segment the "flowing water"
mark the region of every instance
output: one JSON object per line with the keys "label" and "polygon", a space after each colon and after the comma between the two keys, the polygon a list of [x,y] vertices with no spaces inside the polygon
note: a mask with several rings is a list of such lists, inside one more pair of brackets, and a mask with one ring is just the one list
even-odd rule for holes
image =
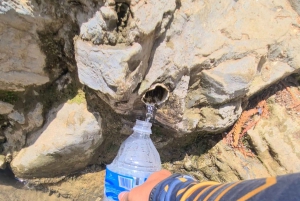
{"label": "flowing water", "polygon": [[153,104],[146,103],[146,112],[147,110],[146,115],[146,120],[144,121],[149,122],[150,122],[151,119],[154,118],[155,105]]}

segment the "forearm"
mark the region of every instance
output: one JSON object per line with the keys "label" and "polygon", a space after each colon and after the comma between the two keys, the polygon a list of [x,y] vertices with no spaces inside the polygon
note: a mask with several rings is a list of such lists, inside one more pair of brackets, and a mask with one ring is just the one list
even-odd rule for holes
{"label": "forearm", "polygon": [[204,200],[202,201],[209,200],[219,201],[226,200],[246,200],[251,198],[251,200],[297,200],[300,196],[300,175],[299,173],[293,174],[276,177],[272,177],[268,178],[242,181],[224,184],[219,184],[215,182],[202,182],[200,183],[191,177],[185,175],[175,174],[161,182],[151,191],[150,197],[149,201],[158,201],[163,200],[167,201]]}

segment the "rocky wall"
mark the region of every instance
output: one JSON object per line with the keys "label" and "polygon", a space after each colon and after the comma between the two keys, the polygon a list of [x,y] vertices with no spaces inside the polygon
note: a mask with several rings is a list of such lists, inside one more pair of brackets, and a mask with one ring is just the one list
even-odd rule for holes
{"label": "rocky wall", "polygon": [[[300,66],[300,31],[299,2],[291,0],[260,1],[232,0],[177,0],[87,1],[83,0],[63,1],[42,0],[12,1],[0,1],[0,168],[11,167],[17,177],[26,179],[50,177],[61,181],[64,176],[82,170],[91,164],[102,166],[110,162],[116,153],[120,144],[131,132],[134,120],[145,118],[144,98],[149,90],[167,100],[157,108],[153,129],[153,139],[167,169],[191,173],[201,180],[216,180],[222,182],[289,173],[299,171],[297,144],[299,140],[297,136],[298,119],[299,81],[297,77]],[[222,135],[229,131],[247,109],[256,109],[252,102],[257,97],[266,101],[270,111],[269,118],[260,120],[255,127],[249,130],[242,143],[256,156],[248,157],[222,140]],[[285,155],[290,155],[293,167],[289,166]],[[259,118],[258,110],[251,118]],[[294,81],[284,80],[292,75]]]}

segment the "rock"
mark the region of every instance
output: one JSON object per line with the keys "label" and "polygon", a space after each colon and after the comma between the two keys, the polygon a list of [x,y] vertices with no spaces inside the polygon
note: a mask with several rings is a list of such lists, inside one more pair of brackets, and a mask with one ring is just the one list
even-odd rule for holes
{"label": "rock", "polygon": [[105,35],[105,30],[107,30],[107,26],[102,16],[100,11],[95,12],[95,16],[81,26],[81,30],[80,34],[82,39],[87,40],[91,40],[94,44],[98,44],[103,43],[104,37],[106,34]]}
{"label": "rock", "polygon": [[[26,134],[31,132],[35,129],[41,127],[44,121],[43,114],[42,116],[43,110],[43,106],[41,103],[37,103],[37,104],[34,109],[27,114],[26,119],[25,118],[23,114],[16,111],[13,111],[15,112],[9,114],[8,117],[11,121],[10,122],[11,125],[4,129],[4,134],[6,138],[6,142],[3,144],[4,152],[4,153],[8,153],[21,150],[25,144],[26,140]],[[21,128],[14,128],[13,124],[13,120],[14,121],[20,124]]]}
{"label": "rock", "polygon": [[256,65],[254,57],[246,57],[241,59],[233,61],[229,60],[229,61],[224,62],[212,69],[202,71],[199,78],[200,80],[200,85],[198,89],[191,91],[188,95],[191,100],[189,103],[188,107],[192,107],[198,104],[208,103],[213,104],[219,104],[242,97],[246,94],[251,83],[254,78],[256,71]]}
{"label": "rock", "polygon": [[95,13],[99,6],[94,2],[86,2],[78,4],[71,2],[62,2],[58,3],[50,2],[43,2],[35,3],[27,0],[25,1],[0,1],[0,33],[1,37],[6,39],[0,41],[0,58],[1,62],[0,77],[0,90],[17,91],[23,91],[30,86],[39,86],[55,80],[60,76],[66,72],[75,70],[73,38],[78,32],[78,27]]}
{"label": "rock", "polygon": [[[187,94],[188,86],[190,78],[189,76],[183,76],[179,82],[171,95],[168,100],[168,104],[166,106],[165,104],[160,108],[158,109],[155,117],[156,119],[157,120],[170,127],[172,127],[176,124],[182,121],[183,115],[184,117],[185,105],[185,98]],[[175,117],[173,118],[169,118],[170,116]]]}
{"label": "rock", "polygon": [[20,124],[25,124],[25,118],[23,114],[16,111],[13,112],[8,115],[9,119],[13,120],[19,123]]}
{"label": "rock", "polygon": [[[0,57],[2,62],[1,66],[0,75],[0,90],[23,91],[24,87],[32,85],[41,85],[46,83],[50,80],[43,69],[45,66],[45,61],[46,57],[39,46],[37,39],[36,41],[37,34],[31,29],[33,28],[32,23],[30,20],[20,18],[16,15],[4,14],[6,15],[1,14],[0,17],[2,23],[0,23],[0,33],[5,40],[0,40]],[[22,10],[26,13],[28,11]],[[30,19],[29,15],[27,18]],[[10,51],[13,49],[15,51]],[[21,13],[23,12],[19,10]]]}
{"label": "rock", "polygon": [[[261,118],[255,126],[248,130],[241,143],[245,146],[245,151],[250,151],[249,146],[254,157],[245,156],[239,149],[229,146],[226,142],[226,140],[210,138],[208,140],[204,138],[191,144],[191,148],[186,150],[186,153],[192,153],[188,156],[186,155],[182,160],[182,164],[177,167],[174,161],[172,171],[180,172],[184,169],[188,169],[188,174],[205,174],[204,178],[198,178],[202,181],[206,179],[222,182],[230,182],[242,179],[250,179],[266,177],[286,174],[299,172],[300,166],[299,154],[300,152],[300,136],[299,132],[300,124],[300,117],[299,108],[290,109],[286,107],[289,101],[286,97],[283,101],[279,100],[278,96],[285,96],[283,91],[279,91],[267,99],[269,114],[267,118]],[[194,147],[198,151],[202,149],[201,153],[193,152]],[[294,92],[297,88],[291,88]],[[206,146],[208,150],[202,150]]]}
{"label": "rock", "polygon": [[[136,2],[132,1],[131,11],[133,14],[135,18],[135,22],[141,34],[145,35],[149,35],[153,32],[154,32],[159,25],[161,29],[164,29],[167,24],[170,20],[170,18],[175,10],[176,6],[176,1],[174,0],[169,1],[167,0],[155,1],[157,0],[150,0],[146,2],[146,5],[144,1],[138,1],[135,5],[135,3]],[[163,21],[166,20],[166,22]]]}
{"label": "rock", "polygon": [[6,163],[5,156],[4,155],[0,155],[0,169],[5,169],[6,167]]}
{"label": "rock", "polygon": [[276,62],[265,62],[262,66],[259,73],[257,74],[252,82],[248,92],[246,93],[249,97],[269,86],[289,75],[296,70],[287,64],[279,61],[274,61]]}
{"label": "rock", "polygon": [[25,129],[14,129],[13,127],[9,126],[9,127],[5,129],[4,134],[6,138],[6,142],[3,145],[5,155],[6,154],[12,152],[21,150],[25,144],[26,140],[26,133]]}
{"label": "rock", "polygon": [[[104,94],[108,95],[117,101],[118,100],[122,100],[126,94],[137,84],[137,81],[141,79],[140,74],[137,72],[141,71],[142,65],[143,62],[139,61],[142,57],[141,53],[142,47],[138,44],[134,44],[133,46],[125,47],[118,49],[112,47],[96,46],[81,40],[77,40],[75,45],[77,54],[76,56],[79,78],[82,83],[86,85],[95,90],[100,91]],[[135,63],[137,61],[135,68],[131,69]]]}
{"label": "rock", "polygon": [[[231,1],[220,2],[216,0],[210,1],[198,1],[185,0],[180,2],[180,9],[174,9],[174,2],[167,6],[164,1],[157,2],[153,0],[142,6],[143,1],[131,2],[130,9],[134,16],[134,20],[129,15],[127,27],[122,27],[124,41],[130,41],[131,46],[120,45],[120,41],[114,46],[93,46],[90,41],[82,41],[76,37],[76,58],[79,70],[79,76],[82,83],[96,90],[98,95],[108,103],[116,112],[126,114],[140,107],[139,100],[153,84],[160,83],[168,87],[170,91],[170,99],[157,111],[157,120],[164,125],[176,130],[185,132],[200,131],[217,132],[225,129],[232,125],[240,113],[240,108],[237,113],[230,109],[233,118],[216,118],[222,120],[217,128],[211,129],[217,124],[211,123],[210,111],[215,117],[224,115],[215,108],[227,108],[227,104],[234,104],[242,99],[249,98],[270,85],[298,70],[299,66],[299,28],[290,24],[298,24],[298,15],[288,5],[280,1],[269,2],[265,0],[257,2]],[[106,6],[110,3],[100,9],[106,20],[115,18],[113,12]],[[183,90],[182,83],[187,77],[185,84]],[[130,39],[128,38],[140,38],[140,40]]]}
{"label": "rock", "polygon": [[57,89],[58,91],[62,91],[62,90],[67,88],[69,85],[70,84],[71,84],[73,79],[72,78],[70,74],[71,73],[67,73],[67,74],[61,77],[61,79],[59,79],[56,81],[57,85]]}
{"label": "rock", "polygon": [[229,127],[238,119],[242,112],[241,101],[235,101],[237,102],[232,102],[222,105],[218,107],[205,107],[201,108],[200,112],[201,118],[200,118],[197,126],[198,130],[207,132],[212,133],[220,133],[224,131]]}
{"label": "rock", "polygon": [[[246,157],[240,152],[236,150],[231,150],[225,145],[223,141],[221,141],[210,151],[215,155],[217,160],[221,162],[221,163],[230,167],[230,171],[229,169],[228,172],[232,172],[236,175],[237,175],[242,179],[251,179],[258,178],[267,177],[271,175],[268,171],[268,169],[263,165],[259,159],[255,157],[251,158],[252,157]],[[223,169],[226,171],[222,175],[226,175],[227,169]],[[228,176],[226,180],[227,180],[231,179]]]}
{"label": "rock", "polygon": [[50,112],[46,123],[42,129],[30,135],[27,139],[27,147],[22,149],[14,159],[11,164],[12,169],[16,176],[20,178],[45,177],[50,177],[67,174],[83,168],[88,165],[96,149],[98,148],[102,141],[101,120],[99,113],[90,113],[87,109],[87,105],[84,103],[66,103],[54,109]]}
{"label": "rock", "polygon": [[14,106],[8,103],[0,101],[0,113],[1,115],[8,114],[12,112]]}
{"label": "rock", "polygon": [[299,172],[300,168],[299,156],[300,150],[299,146],[300,144],[300,129],[299,113],[293,113],[289,112],[285,107],[278,104],[273,102],[276,94],[271,99],[273,103],[269,107],[270,114],[268,119],[263,119],[256,125],[254,129],[249,130],[248,133],[251,139],[254,148],[258,155],[260,159],[267,168],[272,175],[276,175]]}
{"label": "rock", "polygon": [[198,131],[207,133],[219,133],[224,131],[236,121],[239,117],[242,111],[241,105],[241,101],[232,102],[227,104],[222,105],[213,107],[203,107],[200,109],[186,109],[183,115],[182,121],[176,124],[175,128],[181,132],[178,135],[185,133],[189,133],[194,131]]}
{"label": "rock", "polygon": [[298,14],[299,16],[300,14],[300,2],[296,0],[289,0],[290,3],[293,8]]}
{"label": "rock", "polygon": [[[155,1],[151,0],[145,4],[142,1],[137,3],[132,2],[129,9],[125,3],[116,3],[116,11],[112,11],[110,7],[104,6],[87,22],[81,26],[80,37],[75,38],[75,53],[78,69],[79,78],[82,83],[97,91],[100,97],[113,107],[120,113],[127,113],[129,109],[134,107],[133,104],[138,97],[132,94],[144,76],[148,66],[148,62],[155,37],[160,34],[156,32],[159,26],[162,30],[171,19],[169,14],[174,11],[176,6],[174,1]],[[115,46],[103,45],[98,46],[93,44],[105,44],[105,36],[109,36],[112,40],[116,37],[118,41]],[[108,28],[106,24],[113,24],[116,19],[117,12],[122,19],[119,19],[119,25],[115,24],[115,28]],[[114,30],[118,30],[118,35],[114,34]],[[161,19],[165,22],[160,24]],[[81,38],[86,40],[82,42]],[[130,47],[124,44],[130,44]],[[147,20],[146,24],[143,20]]]}
{"label": "rock", "polygon": [[18,13],[25,15],[29,15],[33,16],[33,4],[32,6],[31,2],[26,1],[22,1],[14,2],[8,1],[6,2],[0,2],[0,14],[4,14],[9,11],[12,10],[14,10]]}
{"label": "rock", "polygon": [[43,105],[41,103],[37,103],[37,104],[33,111],[29,112],[27,116],[28,120],[28,126],[25,128],[28,130],[32,130],[33,128],[37,128],[41,126],[42,126],[44,119],[42,113],[43,115]]}

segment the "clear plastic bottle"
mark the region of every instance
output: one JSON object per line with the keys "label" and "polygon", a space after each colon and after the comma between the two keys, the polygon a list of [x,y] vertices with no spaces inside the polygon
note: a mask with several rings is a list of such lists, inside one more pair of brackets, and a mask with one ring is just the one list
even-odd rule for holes
{"label": "clear plastic bottle", "polygon": [[152,124],[146,121],[136,120],[136,124],[133,128],[133,132],[122,144],[115,159],[114,159],[112,163],[106,166],[106,171],[104,191],[104,201],[116,201],[119,199],[117,197],[120,192],[124,191],[128,191],[134,187],[138,186],[145,182],[149,175],[161,169],[161,162],[159,154],[154,145],[150,137]]}

